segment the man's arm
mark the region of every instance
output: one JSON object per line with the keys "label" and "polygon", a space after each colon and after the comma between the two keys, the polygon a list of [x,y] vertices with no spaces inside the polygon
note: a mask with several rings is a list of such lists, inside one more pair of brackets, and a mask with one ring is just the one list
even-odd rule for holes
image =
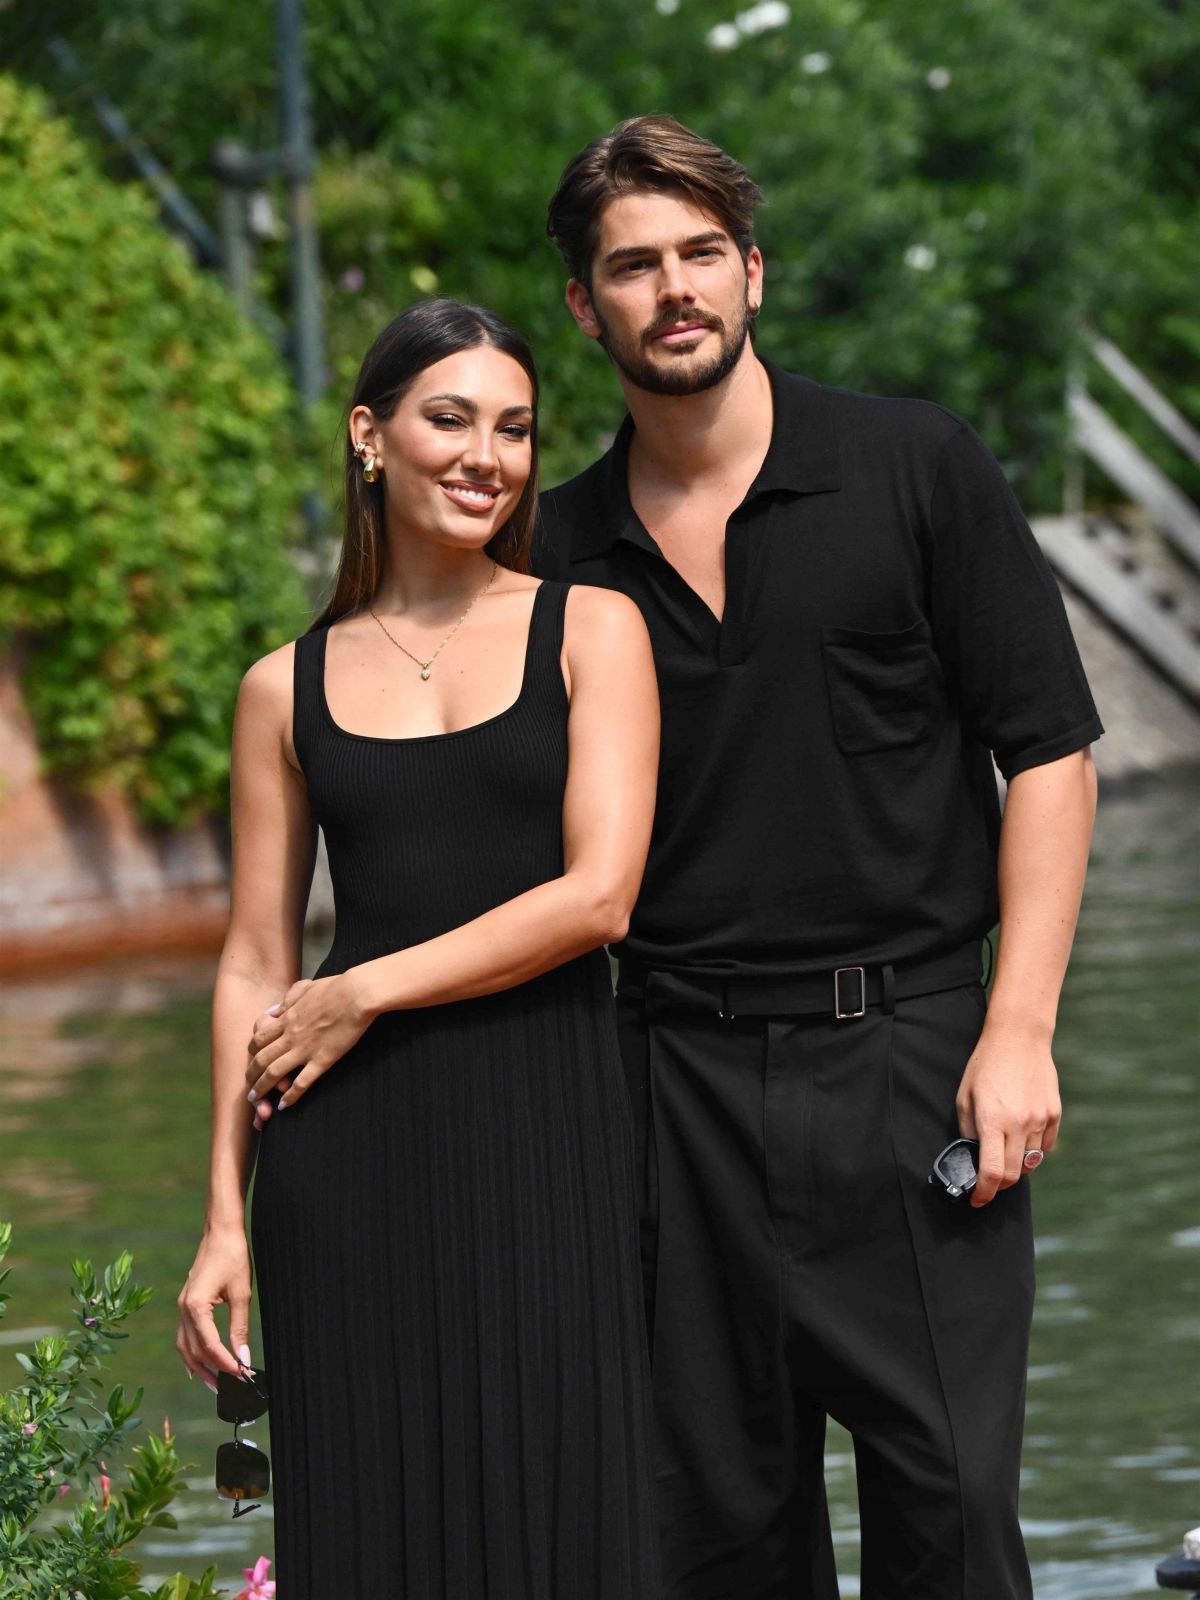
{"label": "man's arm", "polygon": [[1025,1149],[1053,1149],[1061,1114],[1057,1074],[1051,1051],[1059,997],[1076,928],[1096,806],[1096,775],[1089,748],[1017,773],[1009,783],[1000,839],[998,874],[1001,912],[999,953],[986,1025],[961,1081],[957,1105],[961,1133],[980,1140],[979,1178],[970,1200],[980,1208],[1020,1178]]}

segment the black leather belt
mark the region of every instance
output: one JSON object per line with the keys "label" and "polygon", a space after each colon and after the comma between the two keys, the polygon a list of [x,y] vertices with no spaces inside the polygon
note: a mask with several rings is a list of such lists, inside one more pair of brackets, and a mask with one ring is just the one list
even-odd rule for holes
{"label": "black leather belt", "polygon": [[890,1013],[895,1001],[981,982],[982,972],[981,945],[973,942],[954,951],[925,961],[893,964],[848,964],[812,973],[766,977],[725,976],[649,968],[629,959],[621,960],[617,990],[623,999],[643,1002],[649,1012],[708,1012],[732,1020],[739,1016],[822,1015],[838,1021],[856,1020],[876,1005]]}

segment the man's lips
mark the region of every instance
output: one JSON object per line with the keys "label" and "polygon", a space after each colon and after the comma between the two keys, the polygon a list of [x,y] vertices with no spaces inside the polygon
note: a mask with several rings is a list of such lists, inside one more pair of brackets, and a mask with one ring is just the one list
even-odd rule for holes
{"label": "man's lips", "polygon": [[673,325],[654,336],[656,341],[670,344],[687,342],[703,335],[711,330],[706,323],[692,323]]}
{"label": "man's lips", "polygon": [[471,514],[487,514],[493,509],[501,492],[496,486],[472,484],[464,481],[442,481],[439,486],[456,507]]}

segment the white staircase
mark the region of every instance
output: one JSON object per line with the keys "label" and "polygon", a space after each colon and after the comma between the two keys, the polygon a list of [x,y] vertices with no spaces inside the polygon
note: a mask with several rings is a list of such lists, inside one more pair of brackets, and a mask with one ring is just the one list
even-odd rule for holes
{"label": "white staircase", "polygon": [[[1070,387],[1067,400],[1073,450],[1099,468],[1125,499],[1126,503],[1105,516],[1085,513],[1078,470],[1069,472],[1063,515],[1034,518],[1033,529],[1055,571],[1191,705],[1200,708],[1200,511],[1076,380]],[[1112,342],[1094,336],[1090,343],[1091,357],[1130,395],[1181,453],[1200,465],[1200,434]]]}

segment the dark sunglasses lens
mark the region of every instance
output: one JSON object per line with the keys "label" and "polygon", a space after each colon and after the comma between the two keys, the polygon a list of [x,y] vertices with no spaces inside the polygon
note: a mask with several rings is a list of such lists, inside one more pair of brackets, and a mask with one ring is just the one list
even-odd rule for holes
{"label": "dark sunglasses lens", "polygon": [[249,1423],[264,1415],[268,1407],[268,1392],[265,1373],[256,1370],[253,1378],[245,1378],[220,1371],[217,1376],[217,1414],[222,1421],[233,1423]]}
{"label": "dark sunglasses lens", "polygon": [[967,1141],[959,1141],[947,1148],[938,1161],[938,1173],[943,1182],[965,1192],[974,1186],[977,1176],[973,1147]]}
{"label": "dark sunglasses lens", "polygon": [[268,1493],[270,1482],[270,1469],[268,1459],[264,1452],[244,1441],[231,1441],[220,1445],[217,1452],[215,1480],[218,1495],[230,1500],[259,1499]]}

